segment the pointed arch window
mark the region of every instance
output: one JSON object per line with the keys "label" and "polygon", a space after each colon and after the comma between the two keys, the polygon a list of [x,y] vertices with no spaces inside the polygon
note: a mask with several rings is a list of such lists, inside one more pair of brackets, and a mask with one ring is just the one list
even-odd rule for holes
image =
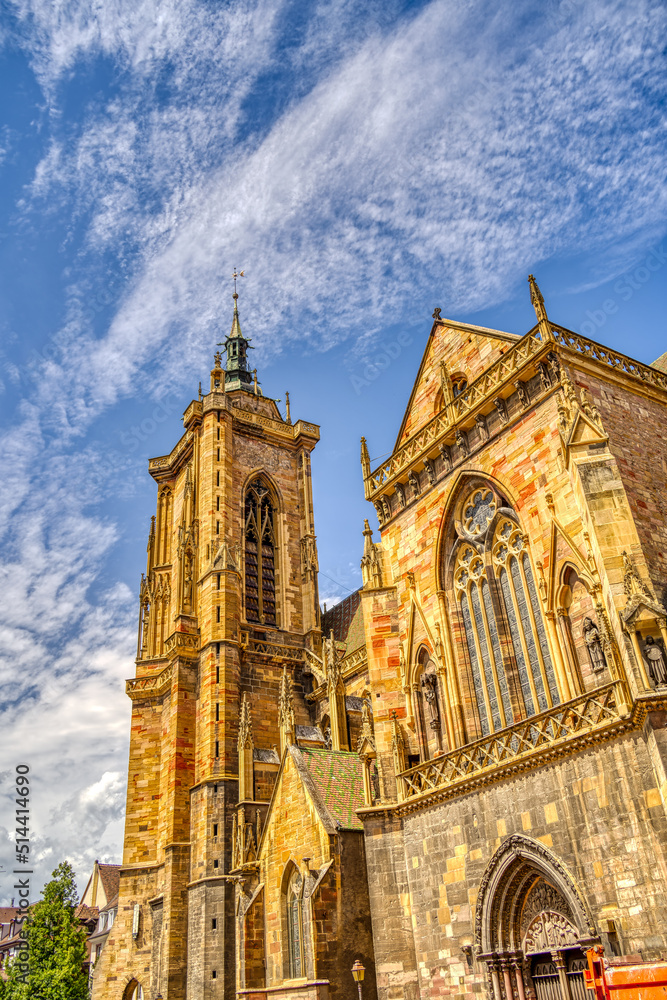
{"label": "pointed arch window", "polygon": [[[489,487],[477,487],[461,506],[460,539],[455,555],[453,583],[461,626],[461,647],[471,682],[470,695],[482,735],[504,728],[519,718],[536,714],[558,703],[559,697],[538,596],[523,534],[513,519],[498,516],[508,509]],[[507,655],[508,645],[514,655],[514,665]]]}
{"label": "pointed arch window", "polygon": [[250,483],[246,491],[244,508],[245,524],[245,598],[246,620],[272,626],[277,625],[276,608],[276,566],[275,517],[276,509],[269,490],[261,478],[257,478]]}
{"label": "pointed arch window", "polygon": [[294,866],[287,885],[286,899],[289,979],[301,978],[304,974],[303,925],[302,901],[303,897],[303,878],[298,870]]}

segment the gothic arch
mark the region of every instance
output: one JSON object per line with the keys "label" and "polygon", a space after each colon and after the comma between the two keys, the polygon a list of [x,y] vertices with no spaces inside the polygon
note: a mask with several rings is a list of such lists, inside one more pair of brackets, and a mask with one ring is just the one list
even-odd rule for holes
{"label": "gothic arch", "polygon": [[541,877],[562,901],[561,909],[563,916],[576,931],[579,943],[583,944],[596,937],[595,925],[585,900],[573,876],[561,860],[540,842],[521,835],[515,835],[508,838],[494,854],[481,879],[475,914],[475,943],[478,954],[487,956],[503,952],[520,953],[522,947],[520,917],[520,907],[537,879]]}
{"label": "gothic arch", "polygon": [[461,470],[453,481],[445,498],[437,534],[435,558],[433,565],[433,588],[435,592],[448,586],[452,579],[446,579],[453,570],[452,554],[449,552],[455,539],[460,536],[457,531],[457,526],[460,522],[460,510],[466,498],[477,485],[491,487],[498,496],[506,500],[510,510],[514,511],[518,497],[510,487],[493,476],[475,471]]}
{"label": "gothic arch", "polygon": [[562,697],[557,678],[535,571],[527,537],[507,492],[492,478],[470,472],[461,476],[456,489],[450,494],[440,538],[439,590],[443,595],[454,650],[459,687],[463,695],[465,727],[469,737],[475,738],[502,730],[514,722],[552,708]]}
{"label": "gothic arch", "polygon": [[285,866],[281,880],[282,912],[282,945],[284,978],[289,979],[299,978],[305,974],[306,962],[304,906],[305,884],[303,875],[294,860],[290,859]]}
{"label": "gothic arch", "polygon": [[247,474],[242,486],[242,495],[245,496],[246,491],[251,482],[259,478],[263,480],[270,492],[276,508],[277,513],[283,514],[285,507],[283,495],[273,477],[268,473],[264,467],[257,467]]}
{"label": "gothic arch", "polygon": [[266,472],[262,470],[247,476],[242,495],[243,529],[244,606],[246,621],[270,627],[281,627],[282,590],[281,557],[283,552],[282,537],[281,499],[274,482]]}
{"label": "gothic arch", "polygon": [[123,1000],[148,1000],[144,993],[142,985],[136,978],[132,978],[127,984],[122,995]]}

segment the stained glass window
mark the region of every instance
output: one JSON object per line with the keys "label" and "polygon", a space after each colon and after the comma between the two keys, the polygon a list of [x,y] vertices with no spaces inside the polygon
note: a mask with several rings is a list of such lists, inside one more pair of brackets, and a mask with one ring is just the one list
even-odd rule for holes
{"label": "stained glass window", "polygon": [[553,704],[558,704],[560,700],[558,692],[553,664],[550,655],[546,637],[544,623],[538,599],[533,575],[528,556],[524,553],[522,559],[523,568],[534,616],[539,645],[541,650],[548,684]]}
{"label": "stained glass window", "polygon": [[[555,674],[549,650],[542,612],[526,547],[527,539],[514,519],[509,517],[497,518],[498,509],[507,506],[490,487],[481,486],[475,489],[462,505],[460,517],[469,539],[460,543],[453,569],[453,582],[460,608],[467,656],[481,728],[484,734],[513,724],[517,705],[513,710],[500,636],[509,632],[519,686],[514,692],[523,717],[533,715],[559,702]],[[495,618],[499,608],[502,618]]]}
{"label": "stained glass window", "polygon": [[510,570],[518,607],[518,610],[536,692],[540,711],[545,711],[548,707],[534,637],[519,567],[516,558],[511,558],[510,563]]}
{"label": "stained glass window", "polygon": [[302,877],[295,867],[288,883],[287,900],[287,916],[289,963],[289,975],[292,979],[299,978],[303,975],[302,920]]}
{"label": "stained glass window", "polygon": [[480,723],[483,735],[489,734],[490,730],[478,660],[467,596],[464,592],[461,596],[461,612],[466,636],[466,640],[471,666],[474,689]]}
{"label": "stained glass window", "polygon": [[521,644],[519,630],[510,588],[507,572],[503,567],[500,574],[500,582],[516,661],[526,714],[530,715],[535,714],[536,710],[534,704],[526,665]]}
{"label": "stained glass window", "polygon": [[502,728],[501,719],[489,652],[485,627],[480,604],[477,586],[473,585],[470,590],[470,597],[476,630],[478,638],[484,673],[484,678],[490,707],[494,731]]}
{"label": "stained glass window", "polygon": [[487,488],[482,488],[475,491],[464,506],[463,514],[465,527],[472,536],[485,532],[495,513],[496,503],[493,492]]}
{"label": "stained glass window", "polygon": [[484,579],[481,583],[481,591],[489,629],[498,683],[505,714],[506,725],[512,724],[513,716],[506,676],[503,663],[496,623],[488,582]]}

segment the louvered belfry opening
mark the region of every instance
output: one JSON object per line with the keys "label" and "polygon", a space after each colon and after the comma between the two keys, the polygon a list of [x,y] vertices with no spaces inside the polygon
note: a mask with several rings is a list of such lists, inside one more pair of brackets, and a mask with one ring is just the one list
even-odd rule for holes
{"label": "louvered belfry opening", "polygon": [[247,488],[245,498],[245,596],[246,620],[272,626],[277,624],[276,614],[275,571],[275,509],[269,490],[261,478],[255,478]]}

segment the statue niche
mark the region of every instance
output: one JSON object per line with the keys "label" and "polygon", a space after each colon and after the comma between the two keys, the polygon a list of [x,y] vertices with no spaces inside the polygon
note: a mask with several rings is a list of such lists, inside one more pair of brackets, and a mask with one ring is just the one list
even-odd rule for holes
{"label": "statue niche", "polygon": [[427,649],[423,647],[418,651],[417,662],[419,666],[419,679],[417,687],[418,729],[423,761],[430,759],[443,750],[442,739],[442,726],[438,687],[438,680],[434,664]]}
{"label": "statue niche", "polygon": [[667,664],[664,651],[660,643],[651,636],[647,636],[644,645],[643,653],[646,662],[649,675],[656,687],[659,686],[667,685]]}

